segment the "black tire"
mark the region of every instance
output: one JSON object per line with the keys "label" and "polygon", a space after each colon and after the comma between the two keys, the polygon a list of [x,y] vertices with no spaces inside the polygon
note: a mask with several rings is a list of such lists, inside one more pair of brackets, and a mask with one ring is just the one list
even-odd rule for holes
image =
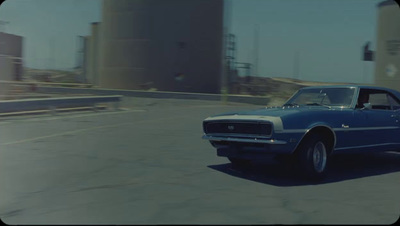
{"label": "black tire", "polygon": [[328,159],[328,155],[330,152],[330,148],[327,141],[321,135],[317,134],[311,134],[306,137],[304,141],[301,143],[297,152],[297,158],[299,167],[299,171],[302,176],[313,181],[319,181],[323,179],[326,175]]}
{"label": "black tire", "polygon": [[251,161],[246,159],[242,159],[233,157],[228,157],[228,158],[232,164],[232,165],[240,167],[247,166],[249,166],[251,163]]}

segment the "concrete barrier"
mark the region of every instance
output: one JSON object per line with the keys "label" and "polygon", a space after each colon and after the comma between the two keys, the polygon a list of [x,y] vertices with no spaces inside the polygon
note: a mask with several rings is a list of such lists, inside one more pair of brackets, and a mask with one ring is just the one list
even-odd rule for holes
{"label": "concrete barrier", "polygon": [[111,96],[89,96],[69,97],[47,98],[30,99],[10,100],[0,101],[0,113],[16,112],[21,111],[33,111],[37,110],[48,109],[53,111],[59,108],[67,108],[76,107],[91,106],[96,107],[96,104],[101,103],[114,103],[114,107],[118,109],[122,96],[120,95],[115,95]]}
{"label": "concrete barrier", "polygon": [[[37,90],[38,92],[49,93],[57,93],[80,94],[105,95],[120,95],[132,97],[137,97],[156,98],[163,99],[161,98],[176,99],[192,99],[203,100],[222,101],[223,97],[221,94],[214,94],[192,93],[175,92],[157,91],[128,90],[112,89],[83,88],[51,87],[38,87]],[[269,101],[270,101],[268,97],[260,97],[241,95],[228,95],[226,100],[229,102],[236,102],[253,104],[260,105],[267,105]]]}

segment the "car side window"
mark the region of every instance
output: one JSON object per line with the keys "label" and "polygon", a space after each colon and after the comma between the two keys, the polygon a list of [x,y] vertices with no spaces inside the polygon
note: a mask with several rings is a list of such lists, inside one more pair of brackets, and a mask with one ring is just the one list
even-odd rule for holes
{"label": "car side window", "polygon": [[363,108],[365,103],[369,103],[370,101],[369,102],[370,95],[368,90],[362,89],[361,89],[359,93],[358,99],[357,102],[356,108],[362,109]]}
{"label": "car side window", "polygon": [[391,107],[392,105],[392,110],[396,110],[400,109],[400,103],[398,99],[393,97],[392,95],[388,95],[388,99],[390,103]]}
{"label": "car side window", "polygon": [[387,110],[391,110],[391,104],[388,98],[389,95],[386,93],[373,93],[369,95],[369,103],[371,104],[372,108],[372,109]]}

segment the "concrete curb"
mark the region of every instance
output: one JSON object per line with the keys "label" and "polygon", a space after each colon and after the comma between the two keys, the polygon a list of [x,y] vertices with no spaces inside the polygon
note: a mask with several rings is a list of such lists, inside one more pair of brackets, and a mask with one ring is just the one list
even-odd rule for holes
{"label": "concrete curb", "polygon": [[94,111],[103,110],[107,108],[106,106],[96,106],[95,108],[92,106],[84,106],[84,107],[64,108],[55,109],[54,111],[48,109],[46,110],[38,110],[22,111],[8,112],[4,113],[0,113],[0,117],[16,116],[27,115],[36,115],[51,114],[53,115],[59,112],[68,112],[87,111]]}
{"label": "concrete curb", "polygon": [[[79,94],[85,96],[46,98],[24,99],[0,101],[0,116],[18,115],[25,114],[38,114],[48,112],[56,112],[58,108],[70,109],[82,107],[93,108],[98,103],[112,102],[119,103],[122,96],[166,99],[188,99],[203,100],[220,101],[246,103],[266,106],[270,99],[266,97],[259,97],[240,95],[205,94],[201,93],[186,93],[174,92],[152,91],[130,90],[108,89],[86,88],[56,87],[50,87],[40,86],[35,90],[40,93],[52,94]],[[87,96],[89,95],[97,95],[95,96]],[[115,106],[117,109],[119,106]]]}
{"label": "concrete curb", "polygon": [[113,101],[115,109],[119,107],[118,105],[121,100],[122,96],[120,95],[115,95],[111,96],[84,96],[66,97],[48,98],[26,99],[12,100],[0,101],[0,113],[18,112],[25,111],[49,110],[54,111],[58,108],[88,107],[86,106],[96,107],[96,104],[103,103],[109,103]]}
{"label": "concrete curb", "polygon": [[192,93],[171,92],[159,91],[151,91],[131,90],[109,89],[86,88],[52,87],[45,87],[41,86],[36,88],[38,92],[49,93],[57,93],[80,94],[105,95],[121,95],[131,97],[136,97],[157,98],[161,99],[165,98],[172,99],[192,99],[203,100],[222,101],[225,99],[229,102],[236,102],[253,104],[258,105],[262,105],[266,106],[270,100],[268,97],[258,97],[242,95],[229,95],[225,96],[221,94],[214,94]]}

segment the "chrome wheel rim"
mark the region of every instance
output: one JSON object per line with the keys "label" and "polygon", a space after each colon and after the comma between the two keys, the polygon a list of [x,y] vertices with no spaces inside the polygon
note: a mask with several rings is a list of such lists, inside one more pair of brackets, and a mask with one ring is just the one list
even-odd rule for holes
{"label": "chrome wheel rim", "polygon": [[313,161],[314,169],[319,173],[323,172],[325,168],[326,164],[327,155],[326,153],[326,149],[324,143],[320,141],[315,144],[313,152]]}

